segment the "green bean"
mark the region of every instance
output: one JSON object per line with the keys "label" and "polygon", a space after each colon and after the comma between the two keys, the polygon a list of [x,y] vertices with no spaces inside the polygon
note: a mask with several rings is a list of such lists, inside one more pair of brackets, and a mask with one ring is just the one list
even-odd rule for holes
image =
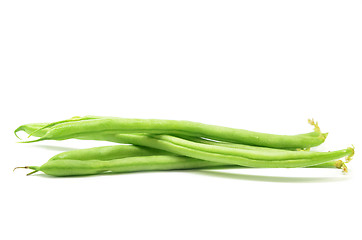
{"label": "green bean", "polygon": [[[197,137],[193,137],[185,135],[180,135],[180,138],[200,143],[223,146],[241,149],[247,149],[259,151],[261,150],[268,151],[266,150],[275,151],[287,151],[284,149],[279,149],[263,147],[253,146],[241,144],[232,143],[210,140],[209,140]],[[48,125],[50,124],[48,123],[31,123],[33,124],[29,124],[23,125],[17,128],[14,132],[17,137],[17,132],[21,131],[25,131],[27,133],[37,137],[41,137],[46,134],[46,129],[42,128]],[[97,135],[95,134],[87,134],[89,135],[85,135],[76,137],[76,139],[87,140],[97,140]],[[98,139],[98,140],[102,140],[103,139]],[[102,138],[102,134],[101,137]]]}
{"label": "green bean", "polygon": [[[278,149],[266,147],[253,146],[242,144],[231,143],[227,142],[211,140],[212,139],[206,139],[184,135],[180,135],[180,137],[184,139],[189,140],[200,143],[204,143],[214,145],[224,146],[229,147],[241,149],[247,149],[260,151],[260,150],[283,151],[285,150],[283,149]],[[51,125],[51,123],[32,123],[34,124],[29,124],[23,125],[17,128],[14,132],[17,137],[17,132],[22,131],[24,131],[30,135],[28,136],[32,135],[37,137],[41,137],[45,135],[47,131],[45,128]],[[319,132],[311,132],[313,133],[302,134],[296,135],[299,136],[308,136],[319,137],[321,133]],[[82,136],[78,136],[77,139],[87,139],[87,137]],[[302,150],[300,149],[284,149],[292,151],[296,150]],[[318,129],[320,132],[319,128],[318,126]],[[324,135],[327,136],[327,134]]]}
{"label": "green bean", "polygon": [[[61,159],[50,161],[40,166],[27,166],[22,168],[35,170],[27,175],[30,175],[36,172],[41,171],[48,175],[57,176],[78,176],[100,174],[108,172],[115,173],[124,173],[146,171],[182,170],[199,169],[213,169],[234,168],[237,166],[215,162],[205,161],[181,156],[159,155],[160,156],[141,156],[129,157],[105,161],[103,160],[89,160],[85,161],[83,160]],[[336,161],[332,161],[321,164],[319,167],[334,167],[341,168],[345,164],[340,160]]]}
{"label": "green bean", "polygon": [[[240,144],[210,140],[197,137],[193,137],[185,135],[179,135],[181,138],[192,141],[200,143],[223,146],[241,149],[247,149],[259,151],[262,150],[268,151],[266,150],[275,151],[286,151],[286,149],[280,149],[264,147],[246,145],[244,144]],[[41,137],[45,135],[47,131],[44,127],[45,127],[50,124],[48,123],[34,123],[30,124],[26,124],[19,127],[14,131],[15,135],[19,138],[16,134],[20,131],[23,131],[30,135],[32,135],[36,137]],[[76,139],[87,140],[97,140],[95,136],[97,135],[95,134],[86,134],[88,135],[84,135],[76,137]],[[310,135],[317,136],[318,136],[319,133],[314,134],[314,132]],[[89,135],[93,137],[89,138]],[[303,135],[307,135],[305,134],[300,134]],[[103,139],[98,139],[101,140]]]}
{"label": "green bean", "polygon": [[[261,150],[255,149],[254,151],[248,150],[238,149],[227,147],[207,145],[208,144],[200,144],[172,136],[164,135],[158,135],[134,134],[100,134],[96,135],[90,135],[86,138],[89,140],[101,140],[119,143],[125,143],[138,145],[152,147],[182,155],[187,155],[180,152],[175,152],[172,147],[169,149],[161,143],[172,144],[173,147],[184,147],[190,150],[196,150],[209,153],[215,153],[221,155],[225,155],[240,156],[249,159],[273,161],[304,159],[310,159],[323,158],[332,160],[348,156],[354,156],[354,148],[350,148],[329,152],[315,152],[293,151],[274,149],[270,150],[259,149]],[[197,156],[188,156],[197,158]],[[156,141],[158,140],[164,140],[162,141]],[[259,148],[258,146],[253,148]],[[245,153],[247,153],[247,157]]]}
{"label": "green bean", "polygon": [[[87,149],[75,150],[64,152],[56,155],[52,157],[49,161],[58,160],[70,160],[68,159],[77,160],[102,160],[104,161],[117,159],[131,157],[135,157],[157,155],[166,155],[175,156],[172,153],[155,149],[145,147],[130,145],[116,145],[114,146],[108,146],[96,147]],[[336,161],[331,161],[326,163],[317,165],[312,167],[325,168],[336,167]],[[220,163],[220,166],[212,164],[212,166],[223,168],[232,166],[230,165],[225,165]],[[239,167],[241,166],[234,165],[234,167]]]}
{"label": "green bean", "polygon": [[236,129],[187,121],[151,119],[136,119],[114,118],[101,118],[92,117],[92,118],[73,121],[68,121],[59,123],[51,123],[48,127],[44,127],[48,131],[38,139],[26,142],[34,142],[48,139],[57,140],[62,140],[72,138],[76,138],[82,134],[97,133],[140,133],[163,134],[177,134],[209,138],[217,140],[239,143],[250,145],[277,148],[307,148],[319,145],[325,141],[326,134],[322,134],[318,137],[305,136],[301,135],[280,135],[254,132],[240,129]]}
{"label": "green bean", "polygon": [[[188,140],[200,143],[223,146],[241,149],[247,149],[259,151],[262,150],[268,151],[266,150],[275,151],[286,151],[286,149],[280,149],[264,147],[246,145],[244,144],[240,144],[210,140],[205,139],[197,137],[193,137],[185,135],[179,135],[179,137]],[[21,131],[25,131],[26,133],[30,135],[30,134],[37,137],[41,137],[45,135],[47,131],[43,128],[48,125],[50,124],[48,123],[31,123],[33,124],[29,124],[23,125],[17,128],[14,132],[17,137],[17,132]],[[75,138],[77,139],[86,139],[90,138],[85,135],[83,136],[79,136]],[[310,135],[316,136],[320,135],[319,134],[319,133],[314,132]],[[89,140],[96,140],[94,136]],[[95,135],[93,134],[88,134],[93,136]],[[300,135],[304,135],[306,134],[302,134]]]}
{"label": "green bean", "polygon": [[345,156],[350,157],[354,154],[354,150],[351,147],[343,151],[335,151],[333,155],[322,156],[303,159],[294,159],[276,160],[272,161],[268,160],[261,160],[251,159],[239,156],[224,154],[209,152],[178,145],[167,141],[150,137],[146,135],[126,134],[118,134],[114,135],[104,135],[102,136],[98,135],[98,140],[101,139],[113,142],[126,143],[143,146],[155,148],[173,153],[207,161],[213,161],[228,164],[233,164],[248,167],[275,168],[281,168],[304,167],[312,166],[324,163],[341,158]]}
{"label": "green bean", "polygon": [[[78,160],[105,160],[103,161],[131,157],[145,156],[158,155],[175,155],[175,154],[168,152],[152,148],[130,145],[116,145],[114,146],[106,146],[90,148],[86,149],[74,150],[61,153],[56,155],[52,157],[49,161],[54,160],[65,160],[69,159]],[[324,164],[320,164],[315,167],[322,167],[320,168],[329,167],[335,167],[335,161],[331,161]]]}
{"label": "green bean", "polygon": [[325,156],[333,156],[340,155],[345,156],[351,154],[351,149],[344,149],[339,151],[329,152],[322,152],[300,151],[283,151],[281,150],[277,151],[261,150],[257,151],[249,149],[243,149],[226,147],[218,145],[213,145],[202,143],[197,143],[173,136],[165,135],[153,135],[152,137],[172,143],[178,145],[202,151],[205,151],[213,153],[234,155],[248,158],[252,159],[263,160],[286,160],[308,158],[313,158]]}
{"label": "green bean", "polygon": [[160,155],[160,156],[154,155],[156,156],[150,156],[130,157],[106,161],[100,160],[89,160],[85,161],[79,160],[62,160],[50,161],[40,166],[28,166],[23,168],[35,170],[29,174],[39,171],[41,171],[49,175],[56,176],[77,176],[99,174],[107,172],[118,173],[123,173],[143,171],[179,170],[186,169],[196,169],[214,167],[235,167],[235,166],[200,160],[179,156]]}
{"label": "green bean", "polygon": [[[15,135],[19,138],[17,135],[17,132],[21,131],[25,132],[31,136],[40,137],[44,136],[47,132],[47,128],[51,126],[56,125],[55,124],[44,122],[46,123],[35,123],[25,124],[20,126],[14,131]],[[298,134],[295,136],[319,137],[321,134],[327,137],[328,133],[323,133],[314,131],[312,132],[302,134]],[[197,137],[193,137],[186,135],[178,135],[183,138],[187,138],[195,140],[196,139],[200,139]],[[69,120],[65,120],[63,121],[55,122],[58,123],[69,122]],[[254,146],[239,144],[242,146],[248,147],[252,147]],[[227,142],[221,142],[224,143],[229,143]],[[272,148],[267,148],[270,149],[274,149]],[[222,141],[218,141],[216,142],[220,142]],[[77,117],[72,117],[75,118]]]}

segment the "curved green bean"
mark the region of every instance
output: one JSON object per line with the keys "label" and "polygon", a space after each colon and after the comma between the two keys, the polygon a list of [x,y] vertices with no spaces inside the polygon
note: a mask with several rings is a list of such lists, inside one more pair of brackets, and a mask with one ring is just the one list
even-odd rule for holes
{"label": "curved green bean", "polygon": [[304,159],[298,159],[276,160],[272,161],[268,160],[261,160],[251,159],[239,156],[215,153],[194,149],[179,145],[163,140],[150,137],[146,135],[126,134],[117,134],[115,135],[103,135],[102,137],[98,135],[98,139],[102,138],[103,140],[121,143],[126,143],[143,146],[155,148],[177,154],[208,161],[212,161],[229,164],[233,164],[248,167],[273,168],[281,168],[304,167],[312,166],[324,163],[347,156],[353,155],[354,151],[351,149],[342,152],[336,151],[334,155],[323,156]]}
{"label": "curved green bean", "polygon": [[[199,144],[184,140],[181,142],[188,142],[188,144],[181,145],[165,140],[170,138],[177,139],[177,137],[164,135],[151,136],[146,134],[99,134],[97,135],[90,135],[85,139],[90,140],[100,140],[118,143],[124,143],[156,148],[177,154],[184,155],[191,157],[202,159],[196,155],[190,156],[180,150],[175,150],[178,148],[184,148],[188,150],[195,150],[207,153],[211,153],[228,156],[229,155],[240,157],[242,156],[232,154],[240,149],[226,148],[222,148],[223,152],[218,150],[222,147],[214,148],[217,146],[209,146],[203,143],[201,149]],[[335,160],[344,157],[351,158],[354,154],[354,148],[348,147],[350,148],[329,152],[311,152],[299,151],[277,150],[279,149],[249,151],[255,155],[260,154],[260,156],[264,156],[270,161],[296,160],[297,159],[312,159],[321,158],[329,160]],[[297,158],[292,158],[293,155],[297,155],[300,154]],[[274,158],[268,158],[269,153]],[[285,157],[292,154],[290,159]],[[257,158],[254,160],[266,160]],[[251,158],[244,157],[244,158],[252,160]],[[159,139],[163,137],[165,139]]]}
{"label": "curved green bean", "polygon": [[[155,155],[170,155],[174,156],[175,154],[165,151],[157,149],[140,146],[130,145],[115,145],[113,146],[106,146],[90,148],[86,149],[74,150],[69,151],[58,154],[49,159],[49,161],[56,160],[66,160],[70,159],[75,160],[101,160],[105,161],[130,157],[150,156]],[[324,164],[317,165],[317,167],[335,167],[335,161],[331,161]]]}
{"label": "curved green bean", "polygon": [[[85,160],[61,159],[50,161],[40,166],[27,166],[22,168],[35,170],[27,175],[30,175],[36,172],[41,171],[48,175],[61,177],[68,176],[79,176],[99,174],[110,172],[113,173],[125,173],[145,171],[185,170],[196,169],[219,169],[241,167],[234,165],[230,165],[216,162],[206,161],[181,156],[159,155],[152,156],[140,156],[130,157],[105,161],[103,160]],[[343,163],[339,160],[337,161],[331,161],[318,165],[318,167],[334,167],[341,168]]]}
{"label": "curved green bean", "polygon": [[280,135],[254,132],[245,130],[211,125],[188,121],[149,119],[135,119],[117,118],[94,117],[87,119],[83,119],[75,121],[69,121],[52,123],[45,127],[46,133],[38,139],[29,142],[39,141],[48,139],[57,140],[62,140],[72,138],[76,138],[82,134],[97,133],[140,133],[163,134],[177,134],[209,138],[217,140],[239,143],[258,146],[262,146],[276,148],[308,148],[319,145],[324,142],[326,135],[321,134],[319,137],[314,137],[302,135]]}
{"label": "curved green bean", "polygon": [[[86,149],[76,150],[69,151],[58,154],[49,159],[49,161],[58,160],[102,160],[104,161],[132,157],[148,156],[157,155],[164,155],[175,156],[175,154],[168,152],[156,149],[145,147],[130,145],[117,145],[113,146],[106,146],[90,148]],[[314,166],[320,168],[325,168],[336,167],[336,161],[331,161],[321,164]],[[232,165],[225,165],[221,163],[219,167],[229,167]],[[241,166],[235,165],[233,167],[239,167]],[[152,165],[152,162],[148,163]],[[214,164],[211,165],[214,166]]]}
{"label": "curved green bean", "polygon": [[77,176],[99,174],[107,172],[118,173],[123,173],[143,171],[179,170],[218,167],[235,167],[235,166],[200,160],[190,158],[182,156],[158,155],[153,156],[146,156],[130,157],[106,161],[100,160],[89,160],[85,161],[79,160],[62,160],[50,161],[40,166],[28,166],[23,168],[35,170],[31,174],[38,171],[41,171],[49,175],[56,176]]}
{"label": "curved green bean", "polygon": [[[262,150],[265,151],[278,151],[276,152],[285,151],[289,151],[287,150],[289,149],[280,149],[265,147],[245,145],[246,144],[241,144],[225,142],[218,141],[205,139],[197,137],[195,137],[184,135],[179,135],[179,137],[188,140],[195,142],[221,146],[234,148],[241,149],[246,149],[258,151]],[[34,123],[30,124],[26,124],[19,127],[14,131],[15,135],[19,138],[16,134],[20,131],[23,131],[30,135],[32,135],[36,137],[41,137],[45,135],[47,131],[44,127],[50,124],[48,123]],[[87,140],[97,140],[96,134],[90,134],[76,137],[76,139]],[[314,132],[309,134],[308,135],[315,136],[315,137],[319,136],[319,133]],[[306,135],[308,134],[299,134],[302,135]],[[295,151],[293,150],[289,150],[290,151]],[[93,137],[88,137],[91,136]],[[101,140],[103,139],[98,139]]]}
{"label": "curved green bean", "polygon": [[[179,137],[188,140],[200,143],[203,143],[212,145],[216,145],[235,148],[242,149],[247,149],[259,151],[261,150],[266,151],[270,150],[271,151],[287,151],[287,149],[281,149],[271,148],[267,147],[253,146],[242,144],[233,143],[204,139],[199,137],[195,137],[184,135],[179,135]],[[41,137],[45,135],[47,131],[44,127],[50,124],[48,123],[33,123],[29,124],[22,125],[15,130],[14,134],[19,138],[17,134],[18,132],[23,131],[28,134],[37,137]],[[101,139],[97,139],[97,134],[89,134],[76,137],[76,139],[87,140],[103,140]],[[314,132],[309,134],[316,137],[319,136],[319,132],[315,134]],[[308,134],[299,134],[302,135],[310,135]],[[294,150],[288,150],[293,152]]]}
{"label": "curved green bean", "polygon": [[329,152],[323,152],[301,151],[283,151],[281,150],[277,151],[261,150],[257,151],[249,149],[244,149],[227,147],[218,145],[212,145],[203,143],[199,143],[190,141],[180,138],[174,136],[164,135],[152,135],[151,137],[166,141],[174,144],[202,151],[206,151],[208,152],[222,154],[239,156],[251,159],[264,160],[272,160],[270,161],[279,160],[285,160],[313,158],[321,157],[334,156],[346,156],[352,153],[352,150],[349,148],[337,151]]}

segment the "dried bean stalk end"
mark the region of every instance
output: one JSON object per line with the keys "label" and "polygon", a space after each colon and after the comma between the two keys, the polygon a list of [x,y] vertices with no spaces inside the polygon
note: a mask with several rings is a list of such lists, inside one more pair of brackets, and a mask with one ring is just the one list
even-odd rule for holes
{"label": "dried bean stalk end", "polygon": [[314,132],[316,132],[320,134],[319,137],[320,139],[325,140],[327,138],[328,134],[329,133],[322,133],[317,121],[314,121],[313,117],[312,119],[308,119],[308,123],[313,126],[314,126]]}
{"label": "dried bean stalk end", "polygon": [[314,121],[313,117],[312,119],[308,119],[308,123],[313,126],[314,126],[314,131],[320,133],[321,133],[321,131],[317,121]]}
{"label": "dried bean stalk end", "polygon": [[345,158],[345,159],[347,163],[351,161],[355,153],[355,148],[352,144],[352,147],[348,147],[347,150],[348,148],[351,152],[352,153]]}
{"label": "dried bean stalk end", "polygon": [[346,173],[348,172],[348,169],[345,163],[346,162],[341,161],[343,160],[337,160],[335,164],[336,168],[342,169],[343,172]]}

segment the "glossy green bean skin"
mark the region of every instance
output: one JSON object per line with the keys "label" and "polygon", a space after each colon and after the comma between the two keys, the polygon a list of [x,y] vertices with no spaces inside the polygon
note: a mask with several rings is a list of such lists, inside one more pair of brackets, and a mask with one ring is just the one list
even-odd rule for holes
{"label": "glossy green bean skin", "polygon": [[217,145],[212,145],[203,143],[199,143],[190,141],[180,138],[174,136],[164,135],[156,135],[151,137],[167,141],[174,144],[198,150],[203,151],[220,154],[234,155],[252,159],[263,160],[285,160],[298,159],[327,156],[337,155],[346,156],[352,153],[348,149],[344,149],[339,151],[329,152],[323,152],[301,151],[277,151],[261,150],[257,151],[249,149],[241,149],[228,147]]}
{"label": "glossy green bean skin", "polygon": [[[125,173],[145,171],[155,171],[178,170],[203,169],[212,169],[235,168],[235,165],[231,165],[189,158],[182,156],[156,155],[154,156],[140,156],[130,157],[105,161],[103,160],[81,160],[61,159],[49,161],[41,166],[31,166],[25,167],[37,171],[41,171],[48,175],[60,177],[73,176],[79,176],[101,174],[109,172],[114,173]],[[332,161],[320,165],[319,167],[336,167],[336,163]]]}
{"label": "glossy green bean skin", "polygon": [[203,160],[223,163],[228,164],[233,164],[248,167],[271,168],[284,168],[305,167],[317,165],[341,158],[345,156],[353,154],[353,149],[349,149],[345,151],[337,151],[335,155],[331,155],[304,159],[272,160],[257,160],[233,155],[221,154],[198,150],[182,146],[163,140],[150,137],[146,135],[126,134],[118,134],[114,135],[103,135],[103,137],[97,135],[98,140],[102,139],[113,142],[126,143],[143,146],[155,148],[181,155]]}
{"label": "glossy green bean skin", "polygon": [[[354,154],[354,150],[351,148],[344,149],[336,151],[326,152],[293,151],[278,149],[263,150],[266,148],[259,149],[255,146],[253,150],[240,149],[234,148],[193,142],[173,136],[165,135],[132,134],[90,134],[82,138],[86,140],[99,140],[138,145],[159,149],[181,155],[185,155],[191,157],[201,159],[203,159],[195,155],[191,156],[185,154],[181,151],[174,151],[174,148],[181,148],[183,147],[189,150],[193,150],[227,156],[227,155],[240,157],[252,160],[277,161],[302,159],[322,159],[333,160]],[[168,144],[173,146],[170,149],[164,146],[161,147],[157,144]],[[144,142],[148,144],[143,145]]]}
{"label": "glossy green bean skin", "polygon": [[[282,149],[263,147],[246,145],[244,144],[240,144],[225,142],[216,141],[203,139],[198,137],[193,137],[185,135],[180,135],[181,138],[192,141],[200,143],[206,143],[206,144],[222,146],[235,148],[242,149],[246,149],[260,151],[260,150],[267,151],[267,150],[274,151],[285,151],[288,149]],[[30,135],[31,134],[35,137],[42,137],[47,133],[47,129],[41,129],[44,127],[50,124],[48,123],[33,123],[31,124],[26,124],[21,126],[17,128],[14,132],[16,136],[19,131],[23,131]],[[87,140],[98,140],[96,139],[97,134],[96,134],[90,133],[92,134],[84,134],[81,136],[75,137],[76,139]],[[317,137],[321,134],[320,133],[314,132],[306,134],[299,134],[302,135],[308,135],[312,136]],[[293,151],[296,149],[292,149],[289,151]],[[93,136],[91,137],[88,136]],[[103,139],[98,139],[101,140]]]}
{"label": "glossy green bean skin", "polygon": [[[110,160],[123,158],[130,157],[142,156],[163,155],[175,155],[173,153],[153,148],[131,145],[117,145],[113,146],[107,146],[90,148],[86,149],[74,150],[61,153],[54,156],[50,160],[68,159],[83,160],[95,160],[93,159],[102,160]],[[323,167],[330,167],[334,166],[334,162],[332,160],[331,164],[326,164],[322,166],[323,164],[317,166]]]}
{"label": "glossy green bean skin", "polygon": [[120,173],[125,173],[143,171],[181,170],[217,167],[236,167],[234,166],[189,158],[182,156],[156,155],[154,156],[148,156],[130,157],[119,159],[105,161],[103,160],[89,160],[85,161],[81,160],[59,160],[49,161],[41,166],[28,166],[27,168],[37,171],[41,171],[49,175],[56,176],[76,176],[100,174],[105,172]]}
{"label": "glossy green bean skin", "polygon": [[38,131],[33,135],[36,137],[41,137],[45,135],[47,131],[46,129],[40,129],[42,128],[49,124],[50,123],[31,123],[29,124],[25,124],[18,127],[14,132],[15,136],[19,138],[20,139],[17,134],[18,132],[23,131],[29,134],[33,133],[34,131]]}
{"label": "glossy green bean skin", "polygon": [[242,149],[260,151],[282,152],[285,151],[294,151],[297,149],[281,149],[265,147],[247,145],[220,141],[215,141],[213,140],[196,137],[192,137],[183,135],[172,135],[174,136],[183,139],[193,142],[219,146],[227,147],[231,148]]}
{"label": "glossy green bean skin", "polygon": [[[296,149],[282,149],[263,147],[246,145],[244,144],[240,144],[225,142],[210,140],[203,139],[198,137],[193,137],[185,135],[179,135],[181,138],[195,142],[199,143],[203,143],[207,144],[233,148],[260,151],[282,152],[289,151],[293,151]],[[21,131],[25,131],[27,134],[31,134],[36,137],[42,137],[46,134],[47,130],[41,128],[48,125],[50,123],[35,123],[31,124],[22,125],[14,131],[16,136],[17,132]],[[90,133],[88,134],[84,134],[75,138],[75,139],[88,140],[97,140],[97,135],[97,134]],[[303,135],[310,135],[316,137],[321,133],[313,132],[306,134],[300,134]],[[102,138],[102,133],[100,137]],[[102,139],[98,139],[98,140],[102,140]]]}
{"label": "glossy green bean skin", "polygon": [[[16,136],[19,131],[23,131],[36,137],[42,137],[46,134],[48,130],[46,128],[47,126],[51,126],[51,123],[31,123],[29,124],[25,124],[18,127],[14,132]],[[272,149],[276,149],[274,148],[262,147],[258,146],[254,146],[242,144],[238,144],[226,142],[218,141],[211,141],[197,137],[194,137],[186,135],[180,135],[181,138],[190,139],[188,140],[194,141],[199,140],[200,142],[217,143],[221,143],[225,145],[229,144],[234,147],[241,148],[253,149],[257,148]],[[313,137],[317,138],[321,137],[321,134],[326,137],[328,135],[327,133],[313,132],[309,132],[309,133],[294,135],[296,136],[309,137]]]}
{"label": "glossy green bean skin", "polygon": [[139,157],[143,156],[160,155],[176,155],[171,153],[164,151],[152,148],[130,145],[115,145],[113,146],[107,146],[97,147],[85,149],[73,150],[60,153],[56,155],[49,159],[49,161],[56,160],[64,160],[68,159],[77,160],[104,160],[104,161],[123,158],[139,156]]}
{"label": "glossy green bean skin", "polygon": [[62,140],[72,138],[76,138],[86,133],[141,133],[164,134],[177,134],[210,138],[217,140],[239,143],[257,146],[262,146],[274,148],[307,148],[319,145],[324,142],[325,138],[323,134],[317,137],[306,135],[280,135],[254,132],[245,130],[204,124],[188,121],[149,119],[139,119],[111,118],[99,117],[99,119],[93,118],[82,119],[75,121],[60,121],[60,123],[50,124],[45,135],[34,141],[39,141],[47,139]]}
{"label": "glossy green bean skin", "polygon": [[[49,159],[49,161],[60,160],[100,160],[105,161],[124,158],[146,156],[161,155],[176,156],[175,154],[157,149],[153,149],[145,147],[130,145],[117,145],[115,146],[110,146],[96,147],[87,149],[75,150],[64,152],[56,155]],[[331,161],[326,163],[317,165],[314,167],[325,168],[336,168],[336,161]],[[209,165],[205,165],[205,167],[213,167],[224,168],[233,166],[236,167],[241,167],[237,165],[226,165],[222,163],[218,164],[213,163]],[[146,164],[153,164],[150,162]]]}
{"label": "glossy green bean skin", "polygon": [[[192,137],[183,135],[180,137],[194,142],[220,146],[241,149],[246,149],[250,150],[267,152],[268,151],[279,153],[283,152],[287,152],[288,150],[263,147],[253,146],[248,145],[231,143],[208,140],[197,137]],[[45,126],[49,124],[47,123],[36,123],[34,124],[28,124],[20,126],[19,128],[15,130],[15,134],[19,131],[24,131],[29,134],[34,133],[32,132],[37,131],[34,135],[34,136],[38,137],[42,137],[46,132],[45,128],[39,131],[40,128]],[[88,135],[84,135],[76,137],[77,139],[86,140],[104,140],[102,134],[86,134]],[[317,134],[312,134],[316,136],[317,136],[318,132]]]}

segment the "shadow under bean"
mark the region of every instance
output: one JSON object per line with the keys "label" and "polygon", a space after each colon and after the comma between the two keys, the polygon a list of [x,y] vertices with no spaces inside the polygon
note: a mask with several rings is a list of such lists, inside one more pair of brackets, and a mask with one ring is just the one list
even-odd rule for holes
{"label": "shadow under bean", "polygon": [[291,183],[311,183],[334,182],[339,182],[349,180],[350,176],[328,177],[297,177],[275,176],[255,175],[251,174],[222,172],[213,170],[171,170],[169,171],[144,171],[128,173],[118,173],[106,172],[98,174],[92,175],[74,176],[70,176],[60,177],[50,176],[40,172],[33,175],[32,176],[57,179],[68,178],[79,178],[98,177],[114,175],[136,174],[143,173],[156,174],[162,172],[184,172],[190,174],[201,175],[209,177],[216,177],[220,178],[238,180],[249,181],[268,182]]}
{"label": "shadow under bean", "polygon": [[33,145],[33,147],[40,148],[53,151],[65,151],[78,150],[79,148],[64,147],[60,146],[43,145],[38,145],[40,144],[36,145]]}
{"label": "shadow under bean", "polygon": [[349,176],[335,177],[294,177],[274,176],[254,175],[250,174],[234,173],[221,172],[217,171],[201,170],[194,170],[192,171],[186,171],[189,173],[200,175],[230,179],[250,181],[269,182],[292,183],[305,183],[328,182],[337,182],[349,180],[350,178]]}

